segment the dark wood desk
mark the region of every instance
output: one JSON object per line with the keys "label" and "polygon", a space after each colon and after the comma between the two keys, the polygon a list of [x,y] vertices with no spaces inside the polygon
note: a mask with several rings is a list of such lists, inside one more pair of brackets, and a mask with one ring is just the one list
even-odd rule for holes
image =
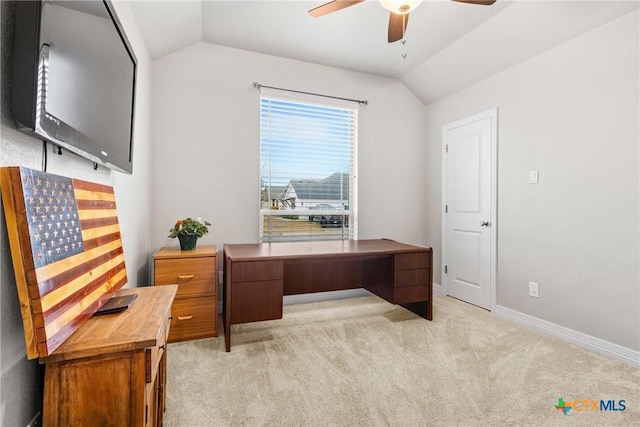
{"label": "dark wood desk", "polygon": [[224,244],[224,260],[223,313],[226,351],[230,351],[231,335],[231,325],[282,318],[283,308],[283,296],[308,293],[363,288],[392,303],[399,304],[427,319],[432,320],[432,248],[417,246],[384,239],[374,240],[305,242],[250,244]]}

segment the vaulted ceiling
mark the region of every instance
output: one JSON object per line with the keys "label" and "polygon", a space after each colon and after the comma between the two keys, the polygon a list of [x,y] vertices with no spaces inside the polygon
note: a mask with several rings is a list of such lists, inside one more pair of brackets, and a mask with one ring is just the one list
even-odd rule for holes
{"label": "vaulted ceiling", "polygon": [[400,79],[426,104],[470,85],[638,8],[639,0],[499,0],[490,7],[445,0],[426,0],[411,13],[404,42],[387,43],[389,12],[376,0],[369,0],[319,18],[310,17],[308,10],[327,2],[323,0],[278,1],[272,0],[248,1],[198,0],[133,0],[131,6],[152,59],[156,59],[197,42],[204,42]]}

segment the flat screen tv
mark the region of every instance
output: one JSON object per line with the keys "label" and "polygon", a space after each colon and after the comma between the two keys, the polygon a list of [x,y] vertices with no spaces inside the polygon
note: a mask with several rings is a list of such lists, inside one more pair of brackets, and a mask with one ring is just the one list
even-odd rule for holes
{"label": "flat screen tv", "polygon": [[134,109],[137,61],[111,3],[99,0],[87,1],[39,1],[20,1],[16,3],[12,107],[19,129],[65,148],[94,162],[125,173],[132,173]]}

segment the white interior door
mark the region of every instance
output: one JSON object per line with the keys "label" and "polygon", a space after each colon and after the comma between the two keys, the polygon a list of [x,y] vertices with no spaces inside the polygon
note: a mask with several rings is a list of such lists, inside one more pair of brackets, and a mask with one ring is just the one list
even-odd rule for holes
{"label": "white interior door", "polygon": [[480,307],[490,310],[493,303],[495,272],[495,248],[496,226],[495,197],[496,175],[496,136],[497,110],[495,109],[443,126],[443,198],[444,204],[443,225],[443,288],[447,294]]}

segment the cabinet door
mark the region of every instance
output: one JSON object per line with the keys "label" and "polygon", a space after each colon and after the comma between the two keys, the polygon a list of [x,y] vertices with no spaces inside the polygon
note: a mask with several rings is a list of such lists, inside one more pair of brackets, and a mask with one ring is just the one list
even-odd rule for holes
{"label": "cabinet door", "polygon": [[101,425],[122,426],[145,425],[145,367],[144,354],[140,352],[132,352],[112,355],[95,359],[82,359],[46,364],[43,425],[60,426],[96,426]]}
{"label": "cabinet door", "polygon": [[145,390],[145,427],[153,427],[160,426],[159,421],[159,412],[158,403],[159,399],[158,378],[157,376],[152,382],[146,385]]}
{"label": "cabinet door", "polygon": [[[145,427],[158,427],[163,425],[163,416],[166,406],[166,394],[165,390],[166,384],[166,366],[167,355],[166,357],[167,347],[163,340],[160,345],[153,348],[147,349],[153,354],[158,356],[149,358],[154,365],[151,371],[154,375],[145,387]],[[167,333],[162,330],[161,334]],[[163,336],[166,340],[166,335]]]}
{"label": "cabinet door", "polygon": [[157,419],[156,426],[163,426],[163,419],[164,413],[166,409],[166,387],[167,381],[167,352],[165,351],[161,360],[158,372],[158,386],[157,409]]}

